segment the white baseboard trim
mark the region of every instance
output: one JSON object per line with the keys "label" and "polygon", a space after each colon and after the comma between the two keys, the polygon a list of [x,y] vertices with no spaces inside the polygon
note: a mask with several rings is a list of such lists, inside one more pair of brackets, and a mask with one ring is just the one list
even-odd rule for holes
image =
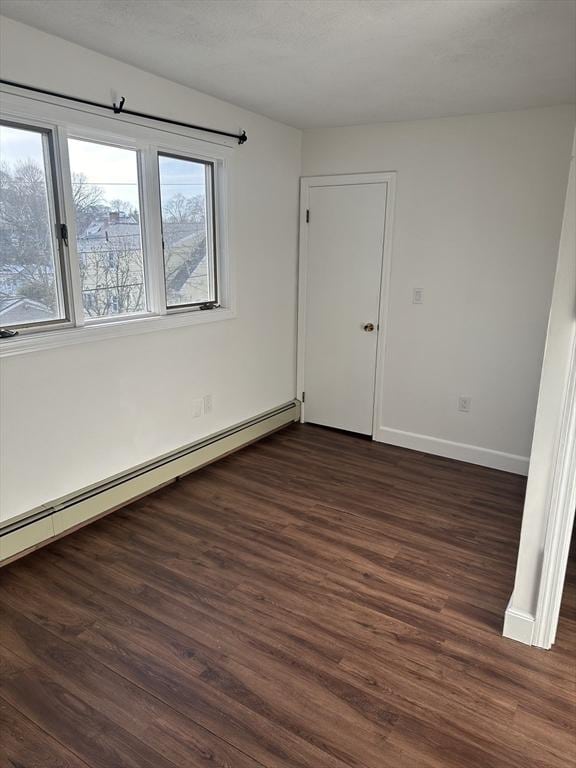
{"label": "white baseboard trim", "polygon": [[505,612],[503,635],[505,637],[520,642],[527,645],[532,645],[535,625],[535,617],[531,614],[511,607],[511,599]]}
{"label": "white baseboard trim", "polygon": [[374,439],[377,441],[432,454],[522,475],[528,475],[529,458],[472,445],[450,441],[429,436],[385,427],[381,427],[375,432]]}

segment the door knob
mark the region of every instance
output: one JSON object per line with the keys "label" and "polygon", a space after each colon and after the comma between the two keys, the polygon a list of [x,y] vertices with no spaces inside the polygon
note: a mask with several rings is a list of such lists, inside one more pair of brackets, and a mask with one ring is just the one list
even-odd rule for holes
{"label": "door knob", "polygon": [[370,332],[374,331],[375,327],[373,323],[367,323],[363,325],[363,330],[366,332]]}

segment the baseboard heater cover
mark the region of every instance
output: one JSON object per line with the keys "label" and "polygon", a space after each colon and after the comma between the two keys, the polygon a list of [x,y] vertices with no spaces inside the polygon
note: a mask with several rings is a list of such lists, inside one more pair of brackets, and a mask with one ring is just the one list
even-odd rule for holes
{"label": "baseboard heater cover", "polygon": [[299,419],[300,415],[300,401],[294,400],[286,404],[146,463],[33,510],[18,519],[9,521],[0,530],[0,564],[4,564],[61,536],[135,500],[172,481],[204,466]]}

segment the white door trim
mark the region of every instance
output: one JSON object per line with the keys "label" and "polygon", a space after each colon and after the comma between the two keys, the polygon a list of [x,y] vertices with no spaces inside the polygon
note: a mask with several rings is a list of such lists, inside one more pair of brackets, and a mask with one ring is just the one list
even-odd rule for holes
{"label": "white door trim", "polygon": [[548,514],[542,564],[542,568],[532,644],[545,649],[550,649],[555,640],[558,623],[576,506],[576,332],[573,332],[572,353],[568,378],[563,400],[561,424],[550,492],[548,499]]}
{"label": "white door trim", "polygon": [[[366,173],[301,177],[300,188],[299,267],[298,272],[298,329],[297,352],[297,398],[301,400],[305,387],[305,362],[306,312],[308,257],[308,230],[306,213],[309,208],[309,192],[314,187],[320,187],[365,184],[387,184],[387,191],[385,217],[378,321],[379,325],[375,377],[375,399],[373,413],[372,437],[374,437],[380,419],[384,370],[385,348],[387,328],[392,255],[393,222],[395,205],[396,172],[376,172]],[[305,421],[305,401],[301,408],[301,422]]]}

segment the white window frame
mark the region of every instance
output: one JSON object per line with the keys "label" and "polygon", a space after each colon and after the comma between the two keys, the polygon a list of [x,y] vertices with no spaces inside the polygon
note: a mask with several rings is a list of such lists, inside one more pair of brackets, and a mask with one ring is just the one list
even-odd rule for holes
{"label": "white window frame", "polygon": [[[213,279],[216,302],[220,302],[219,249],[217,200],[216,196],[219,185],[216,181],[217,169],[217,163],[213,160],[186,153],[176,154],[174,151],[156,147],[156,170],[158,177],[159,205],[154,207],[161,212],[161,191],[159,172],[159,157],[162,156],[199,163],[210,164],[213,169],[210,182],[206,186],[208,194],[207,199],[207,244],[211,245],[212,252],[215,256],[214,261]],[[190,311],[191,305],[168,305],[165,270],[164,249],[162,249],[162,276],[164,291],[164,299],[167,314]],[[160,220],[161,237],[163,238],[163,229],[162,220]]]}
{"label": "white window frame", "polygon": [[[234,140],[223,137],[207,138],[195,131],[169,125],[158,127],[145,119],[110,114],[96,107],[63,103],[61,99],[44,95],[22,95],[8,86],[1,86],[1,119],[25,126],[29,125],[52,131],[55,160],[54,177],[63,221],[68,227],[68,248],[64,289],[68,290],[69,320],[55,322],[52,326],[19,328],[19,335],[8,339],[0,339],[0,358],[62,346],[229,319],[236,317],[233,272],[229,243],[229,193]],[[108,318],[84,318],[80,275],[76,244],[75,222],[67,138],[78,138],[137,150],[141,204],[142,240],[144,254],[147,301],[147,312]],[[214,170],[215,253],[218,282],[218,307],[205,311],[193,306],[166,308],[162,238],[158,152],[213,163]]]}
{"label": "white window frame", "polygon": [[13,328],[20,333],[46,333],[56,329],[63,329],[75,327],[75,309],[73,299],[72,280],[68,247],[63,241],[59,226],[66,221],[61,166],[59,159],[60,153],[58,127],[44,120],[27,118],[22,119],[2,111],[0,118],[1,123],[17,129],[42,132],[47,139],[43,139],[44,149],[43,153],[48,203],[49,222],[55,266],[56,289],[60,305],[63,312],[63,317],[52,320],[39,321],[27,326],[18,323]]}
{"label": "white window frame", "polygon": [[75,312],[78,319],[76,327],[101,325],[157,316],[161,314],[161,307],[157,300],[151,301],[153,274],[154,250],[155,242],[146,237],[148,226],[147,219],[154,216],[152,209],[148,207],[144,193],[145,173],[145,151],[151,148],[146,144],[134,141],[121,135],[68,125],[65,130],[65,140],[62,144],[61,165],[64,171],[67,218],[68,224],[70,261],[79,268],[79,259],[77,251],[77,235],[72,193],[71,172],[67,139],[72,139],[136,151],[139,196],[140,221],[145,291],[146,295],[146,310],[121,316],[85,317],[83,308],[81,280],[79,290],[74,291]]}

